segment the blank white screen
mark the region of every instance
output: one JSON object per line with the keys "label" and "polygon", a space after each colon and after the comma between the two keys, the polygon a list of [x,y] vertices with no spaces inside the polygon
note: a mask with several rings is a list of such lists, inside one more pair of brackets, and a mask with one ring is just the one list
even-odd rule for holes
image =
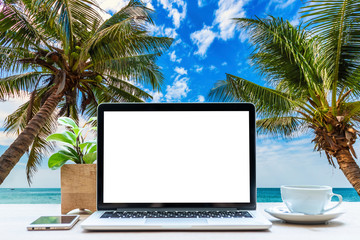
{"label": "blank white screen", "polygon": [[250,202],[249,149],[249,113],[245,111],[173,111],[116,112],[104,112],[104,203],[231,203]]}

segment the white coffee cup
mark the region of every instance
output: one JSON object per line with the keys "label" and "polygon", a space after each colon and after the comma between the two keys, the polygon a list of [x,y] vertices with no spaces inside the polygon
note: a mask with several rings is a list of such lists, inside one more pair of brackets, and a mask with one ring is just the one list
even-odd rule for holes
{"label": "white coffee cup", "polygon": [[[342,202],[342,196],[338,194],[333,194],[331,186],[281,186],[281,196],[283,201],[291,212],[296,213],[302,213],[310,215],[321,214],[325,212],[329,211],[339,206]],[[333,196],[337,196],[339,200],[335,206],[329,207],[329,205]]]}

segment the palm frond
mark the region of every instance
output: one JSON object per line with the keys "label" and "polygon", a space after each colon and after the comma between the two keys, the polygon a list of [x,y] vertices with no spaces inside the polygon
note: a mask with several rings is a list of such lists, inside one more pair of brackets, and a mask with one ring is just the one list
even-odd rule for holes
{"label": "palm frond", "polygon": [[254,47],[254,51],[251,56],[251,60],[256,69],[265,76],[267,81],[274,86],[281,85],[287,87],[282,90],[295,95],[299,98],[309,94],[305,91],[310,88],[315,89],[319,92],[323,90],[323,85],[321,77],[321,71],[315,52],[317,44],[314,37],[312,39],[302,26],[294,27],[287,21],[280,18],[275,18],[270,16],[270,18],[262,19],[258,18],[254,19],[242,18],[235,19],[238,26],[242,29],[246,30]]}
{"label": "palm frond", "polygon": [[108,86],[109,93],[108,94],[113,100],[110,102],[144,102],[144,100],[128,92],[116,87],[114,87],[110,85],[111,86]]}
{"label": "palm frond", "polygon": [[143,90],[131,83],[111,76],[107,76],[106,85],[109,86],[120,89],[122,91],[124,91],[134,96],[139,99],[145,99],[143,100],[152,99],[152,96]]}
{"label": "palm frond", "polygon": [[157,54],[147,54],[143,55],[126,57],[115,59],[108,60],[104,59],[98,62],[94,60],[94,69],[96,72],[103,73],[110,75],[116,78],[131,79],[137,83],[149,85],[156,89],[160,88],[163,82],[164,78],[160,70],[159,66],[157,66],[155,62],[156,60]]}
{"label": "palm frond", "polygon": [[329,74],[333,92],[332,95],[332,104],[334,107],[336,103],[337,89],[338,85],[345,85],[346,87],[347,80],[360,65],[360,62],[357,60],[360,53],[360,2],[356,0],[337,1],[323,0],[316,0],[312,1],[309,1],[309,4],[303,8],[303,18],[308,18],[307,23],[312,32],[321,38],[321,47],[322,55],[324,56],[327,69]]}
{"label": "palm frond", "polygon": [[28,15],[29,13],[22,3],[23,2],[18,2],[16,5],[14,4],[4,2],[0,14],[0,46],[12,46],[13,48],[17,48],[24,47],[22,48],[36,47],[40,42],[40,37],[38,31],[31,21],[31,17]]}
{"label": "palm frond", "polygon": [[291,99],[291,96],[276,90],[264,87],[251,82],[239,77],[233,75],[227,74],[227,78],[226,81],[219,81],[214,88],[210,90],[209,97],[210,100],[228,101],[233,101],[250,102],[254,104],[258,113],[264,116],[277,115],[283,115],[291,112],[296,109],[295,100]]}
{"label": "palm frond", "polygon": [[355,101],[353,102],[345,102],[341,103],[341,110],[342,110],[341,114],[345,116],[345,120],[343,121],[348,121],[351,119],[360,122],[360,101]]}
{"label": "palm frond", "polygon": [[[84,62],[90,57],[95,68],[101,68],[101,73],[107,66],[111,70],[115,71],[126,62],[130,68],[134,68],[134,64],[130,64],[137,59],[153,64],[157,56],[159,56],[169,48],[173,40],[170,38],[149,36],[146,27],[153,22],[150,16],[151,10],[147,9],[140,1],[130,1],[128,5],[108,19],[85,44],[80,54],[80,61]],[[154,88],[159,88],[161,78],[158,78],[156,82],[152,80],[152,84]],[[154,73],[159,77],[159,71],[153,67],[150,72],[154,77]],[[124,71],[124,66],[120,69]],[[98,62],[101,65],[97,66]]]}
{"label": "palm frond", "polygon": [[[104,85],[99,89],[103,91],[101,97],[97,94],[94,95],[98,98],[97,99],[98,103],[107,102],[142,102],[145,101],[130,92],[126,91],[131,89],[130,88],[129,86],[124,86],[127,88],[116,87],[112,85]],[[136,90],[134,86],[132,89]]]}
{"label": "palm frond", "polygon": [[145,6],[141,1],[134,0],[130,0],[128,4],[123,8],[116,13],[114,14],[107,20],[98,28],[97,32],[99,32],[118,23],[130,19],[134,20],[132,22],[138,30],[146,31],[144,30],[146,30],[145,26],[140,24],[136,26],[137,22],[146,22],[150,24],[154,24],[152,17],[151,19],[151,14],[153,11]]}
{"label": "palm frond", "polygon": [[88,58],[88,55],[96,61],[100,61],[104,58],[118,59],[118,58],[138,55],[155,53],[160,55],[168,49],[173,42],[172,38],[148,36],[145,32],[134,31],[129,19],[128,21],[119,23],[103,30],[92,37],[82,51],[80,59],[84,60]]}
{"label": "palm frond", "polygon": [[46,10],[48,18],[48,25],[56,25],[60,27],[60,34],[63,46],[66,54],[72,53],[75,47],[75,42],[76,31],[83,31],[85,26],[90,26],[101,21],[101,18],[98,12],[95,10],[100,8],[95,1],[91,0],[32,0],[31,5],[35,11],[33,12]]}
{"label": "palm frond", "polygon": [[26,49],[22,48],[16,48],[0,46],[0,77],[8,76],[22,72],[28,72],[33,71],[33,70],[30,63],[23,63],[19,61],[20,59],[27,58],[31,58],[36,57],[34,53]]}
{"label": "palm frond", "polygon": [[6,98],[16,96],[23,96],[28,92],[32,91],[33,90],[36,83],[39,79],[45,73],[39,72],[29,72],[27,73],[26,73],[15,75],[10,76],[3,78],[0,79],[0,98]]}
{"label": "palm frond", "polygon": [[98,104],[106,102],[142,102],[153,97],[147,93],[139,88],[130,83],[126,81],[109,76],[105,80],[104,85],[100,87],[92,87],[92,91],[97,100],[89,102],[83,114],[88,118],[92,117],[97,116],[97,108]]}
{"label": "palm frond", "polygon": [[256,121],[257,131],[258,134],[268,134],[272,135],[276,137],[284,137],[288,138],[295,137],[296,135],[299,131],[301,126],[305,123],[297,117],[290,116],[286,116],[284,117],[274,117],[261,119]]}
{"label": "palm frond", "polygon": [[[351,75],[344,79],[341,79],[338,84],[339,88],[342,88],[342,92],[347,91],[351,89],[353,93],[357,96],[360,95],[360,65],[356,70],[355,68],[353,72]],[[341,98],[341,94],[337,96]]]}

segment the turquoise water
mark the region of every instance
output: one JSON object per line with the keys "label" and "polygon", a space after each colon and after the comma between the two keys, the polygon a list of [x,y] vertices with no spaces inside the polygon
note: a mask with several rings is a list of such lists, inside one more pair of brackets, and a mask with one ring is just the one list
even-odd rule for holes
{"label": "turquoise water", "polygon": [[61,204],[61,199],[60,188],[0,188],[0,204]]}
{"label": "turquoise water", "polygon": [[[0,204],[60,204],[61,200],[60,188],[17,188],[13,189],[7,188],[0,188]],[[278,188],[257,188],[257,202],[281,202],[280,189]],[[354,189],[350,188],[334,188],[332,192],[339,194],[343,196],[344,201],[352,202],[353,201],[360,202],[360,198]],[[336,196],[332,199],[337,201]]]}
{"label": "turquoise water", "polygon": [[[260,202],[282,202],[280,192],[280,188],[258,188],[257,191],[257,201]],[[360,202],[360,197],[357,193],[353,188],[333,188],[334,193],[342,195],[343,199],[343,201],[350,202]],[[337,197],[333,197],[332,199],[333,201],[337,201]]]}

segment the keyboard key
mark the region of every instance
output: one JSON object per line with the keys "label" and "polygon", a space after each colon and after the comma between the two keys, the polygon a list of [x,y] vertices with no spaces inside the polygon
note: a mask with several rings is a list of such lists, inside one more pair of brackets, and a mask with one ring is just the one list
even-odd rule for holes
{"label": "keyboard key", "polygon": [[115,212],[108,211],[103,214],[100,218],[252,218],[251,213],[244,211],[121,211]]}

